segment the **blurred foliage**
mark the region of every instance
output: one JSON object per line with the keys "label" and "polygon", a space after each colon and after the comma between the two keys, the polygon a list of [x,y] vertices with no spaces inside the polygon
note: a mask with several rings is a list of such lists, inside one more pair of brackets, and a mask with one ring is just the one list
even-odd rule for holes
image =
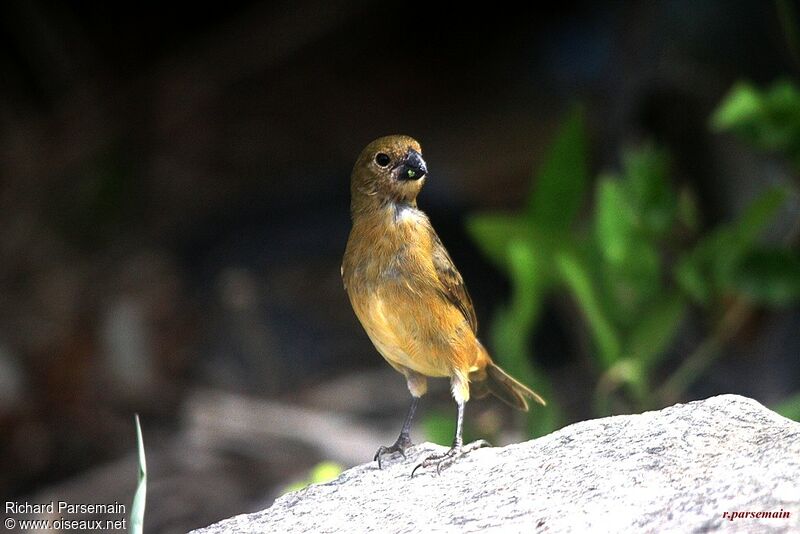
{"label": "blurred foliage", "polygon": [[730,91],[712,117],[711,123],[713,130],[733,132],[756,147],[765,150],[785,154],[796,167],[800,168],[800,91],[792,81],[782,80],[775,83],[767,90],[760,90],[746,82],[737,83]]}
{"label": "blurred foliage", "polygon": [[443,411],[434,410],[422,419],[422,429],[427,440],[437,444],[446,445],[452,443],[456,428],[456,419],[453,414],[447,413]]}
{"label": "blurred foliage", "polygon": [[343,468],[340,464],[330,461],[323,461],[313,467],[306,478],[288,485],[280,492],[284,494],[302,489],[312,484],[324,483],[335,479],[343,472]]}
{"label": "blurred foliage", "polygon": [[[469,217],[467,230],[484,253],[511,281],[511,301],[497,312],[489,331],[493,356],[511,373],[538,390],[549,402],[548,408],[531,410],[528,426],[531,435],[540,435],[561,426],[564,417],[545,373],[533,364],[530,343],[546,299],[556,292],[566,291],[579,309],[593,344],[594,367],[597,380],[594,408],[598,417],[623,410],[639,411],[664,405],[666,399],[680,398],[699,374],[678,368],[675,380],[665,380],[669,390],[659,389],[654,381],[692,305],[709,316],[711,324],[717,311],[740,299],[750,305],[780,306],[795,302],[800,296],[800,260],[794,251],[780,246],[764,247],[759,239],[787,197],[787,191],[776,187],[762,192],[737,219],[699,234],[697,209],[691,189],[676,189],[670,180],[670,157],[664,149],[647,144],[623,152],[620,171],[601,174],[594,182],[593,204],[587,221],[578,217],[589,196],[588,144],[582,108],[576,107],[567,117],[534,180],[534,185],[523,211],[514,213],[482,213]],[[744,84],[737,86],[714,115],[712,123],[716,130],[735,130],[756,145],[783,151],[800,164],[800,93],[790,84],[782,84],[763,94]],[[694,361],[693,371],[705,369]]]}
{"label": "blurred foliage", "polygon": [[785,400],[774,408],[774,410],[785,417],[798,421],[800,421],[800,393],[798,393]]}
{"label": "blurred foliage", "polygon": [[[774,191],[771,197],[764,198],[760,204],[752,207],[742,220],[742,224],[729,235],[718,235],[716,245],[709,242],[707,254],[727,254],[726,266],[718,275],[717,283],[727,285],[754,302],[777,305],[787,305],[800,298],[800,255],[795,247],[769,247],[753,246],[759,232],[766,224],[782,202],[786,191]],[[765,90],[760,90],[745,82],[735,84],[711,118],[712,129],[722,132],[732,132],[755,147],[785,155],[793,165],[795,173],[800,173],[800,91],[794,82],[781,79]]]}
{"label": "blurred foliage", "polygon": [[[762,231],[770,222],[785,199],[786,191],[771,188],[752,203],[739,220],[719,228],[702,237],[694,249],[679,260],[676,273],[678,282],[684,291],[698,304],[707,304],[713,299],[728,294],[747,296],[750,301],[766,304],[782,304],[789,300],[796,299],[799,293],[791,288],[800,273],[791,269],[793,262],[790,251],[782,249],[769,249],[758,246],[758,238]],[[775,293],[775,289],[780,285],[787,291]],[[755,266],[758,271],[750,271]]]}
{"label": "blurred foliage", "polygon": [[[433,409],[421,420],[422,432],[426,440],[435,443],[446,446],[450,446],[452,444],[456,428],[456,418],[455,411]],[[474,425],[465,423],[463,430],[463,438],[465,442],[470,442],[480,438],[491,440],[495,438],[498,429],[495,425],[487,424],[494,421],[484,420],[482,425],[480,421],[474,421]]]}

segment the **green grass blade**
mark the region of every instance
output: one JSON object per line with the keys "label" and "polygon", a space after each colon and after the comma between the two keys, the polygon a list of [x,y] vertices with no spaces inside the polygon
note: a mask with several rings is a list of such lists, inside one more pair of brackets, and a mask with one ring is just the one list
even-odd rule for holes
{"label": "green grass blade", "polygon": [[604,368],[610,368],[621,356],[621,344],[618,332],[610,320],[608,314],[604,308],[589,269],[574,253],[562,252],[556,258],[556,263],[563,280],[574,296],[585,316],[598,348],[601,360]]}
{"label": "green grass blade", "polygon": [[138,461],[138,481],[136,490],[131,507],[130,522],[130,528],[129,532],[132,534],[142,534],[146,500],[147,472],[144,446],[139,416],[136,413],[135,420],[137,439]]}

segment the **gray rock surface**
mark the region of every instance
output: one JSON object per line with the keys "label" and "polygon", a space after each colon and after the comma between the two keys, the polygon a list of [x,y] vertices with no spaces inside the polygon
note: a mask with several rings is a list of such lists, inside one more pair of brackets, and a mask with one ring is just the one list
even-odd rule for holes
{"label": "gray rock surface", "polygon": [[[428,454],[445,449],[428,443],[412,449],[405,460],[399,459],[379,470],[374,462],[352,468],[330,483],[316,485],[281,497],[266,511],[241,515],[193,532],[197,534],[245,533],[499,532],[800,532],[800,424],[783,418],[751,399],[726,394],[701,401],[676,405],[659,411],[592,420],[574,424],[539,439],[505,447],[475,450],[438,475],[429,469],[410,478],[411,469]],[[782,512],[789,517],[724,517],[726,512]]]}

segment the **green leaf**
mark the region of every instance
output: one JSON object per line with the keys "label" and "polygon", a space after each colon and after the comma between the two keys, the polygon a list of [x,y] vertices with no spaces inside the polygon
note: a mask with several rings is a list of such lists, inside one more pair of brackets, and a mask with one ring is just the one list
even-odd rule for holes
{"label": "green leaf", "polygon": [[738,220],[721,226],[704,238],[688,253],[679,259],[675,272],[676,278],[682,290],[698,303],[707,304],[712,297],[736,290],[733,278],[742,259],[754,248],[761,233],[769,224],[788,194],[784,188],[773,188],[766,191],[749,206]]}
{"label": "green leaf", "polygon": [[546,285],[547,277],[545,271],[544,258],[539,254],[525,241],[514,240],[510,244],[508,250],[508,261],[513,289],[511,311],[522,326],[529,330],[537,319]]}
{"label": "green leaf", "polygon": [[595,242],[602,260],[601,264],[594,269],[602,275],[603,294],[609,302],[605,306],[614,322],[625,328],[639,320],[640,308],[660,290],[660,260],[653,234],[642,226],[646,209],[631,191],[629,183],[609,175],[599,179],[594,229]]}
{"label": "green leaf", "polygon": [[676,199],[668,181],[669,161],[666,152],[649,145],[645,145],[635,150],[627,150],[623,156],[623,183],[627,196],[637,215],[636,226],[640,233],[657,237],[663,237],[671,228],[674,220],[676,209]]}
{"label": "green leaf", "polygon": [[628,340],[626,352],[626,356],[637,361],[646,369],[652,368],[664,355],[667,348],[676,335],[677,331],[687,312],[687,304],[684,298],[678,294],[669,294],[656,301],[652,307],[644,312],[630,334]]}
{"label": "green leaf", "polygon": [[787,418],[792,419],[796,421],[800,421],[800,393],[796,393],[773,408],[773,410]]}
{"label": "green leaf", "polygon": [[692,232],[696,231],[699,225],[699,219],[697,201],[691,189],[685,187],[680,190],[677,202],[676,211],[676,218],[682,225]]}
{"label": "green leaf", "polygon": [[800,92],[793,82],[786,80],[776,82],[767,90],[759,90],[747,83],[736,84],[711,117],[711,127],[717,131],[731,131],[759,148],[769,151],[777,151],[785,153],[797,167],[800,163]]}
{"label": "green leaf", "polygon": [[597,204],[595,214],[595,237],[604,260],[611,265],[622,265],[629,256],[629,246],[636,222],[636,216],[625,195],[619,180],[608,175],[599,179],[598,183]]}
{"label": "green leaf", "polygon": [[497,267],[507,271],[508,249],[512,240],[525,240],[531,233],[531,222],[525,218],[520,216],[507,214],[494,214],[490,213],[470,216],[467,220],[466,227],[473,240],[481,250]]}
{"label": "green leaf", "polygon": [[731,291],[731,279],[738,264],[744,256],[750,252],[756,244],[760,235],[773,219],[775,215],[787,196],[787,191],[782,188],[772,188],[767,190],[747,207],[743,215],[728,228],[722,228],[719,232],[715,232],[716,240],[710,251],[711,267],[714,283],[723,291]]}
{"label": "green leaf", "polygon": [[141,428],[138,414],[135,414],[135,421],[137,441],[138,461],[138,479],[137,486],[131,507],[130,522],[130,532],[133,534],[142,534],[146,502],[147,476],[145,453]]}
{"label": "green leaf", "polygon": [[537,370],[531,361],[531,350],[529,342],[541,311],[544,298],[552,283],[552,275],[547,272],[550,265],[549,258],[527,240],[517,240],[510,243],[507,255],[507,261],[512,288],[511,301],[508,307],[497,312],[490,326],[490,335],[493,358],[509,373],[541,394],[548,402],[548,406],[541,410],[535,409],[528,412],[528,431],[531,436],[538,436],[546,434],[558,428],[562,417],[561,411],[552,396],[552,387],[544,374]]}
{"label": "green leaf", "polygon": [[763,249],[753,251],[741,260],[737,265],[735,271],[731,277],[731,284],[735,291],[755,302],[773,305],[788,305],[800,300],[800,256],[795,252],[784,249]]}
{"label": "green leaf", "polygon": [[675,279],[678,285],[685,294],[694,302],[702,305],[706,305],[710,302],[713,292],[713,288],[709,277],[704,271],[705,267],[695,249],[694,253],[691,252],[678,259],[674,272]]}
{"label": "green leaf", "polygon": [[580,106],[575,106],[561,127],[536,177],[534,188],[528,202],[528,212],[532,218],[534,225],[553,230],[567,230],[575,219],[584,200],[585,190],[589,180],[587,161],[587,144],[584,121],[584,112]]}
{"label": "green leaf", "polygon": [[761,233],[773,219],[778,210],[786,199],[788,192],[784,187],[774,187],[768,189],[749,205],[744,214],[736,221],[734,226],[736,234],[736,239],[748,245],[754,243]]}
{"label": "green leaf", "polygon": [[602,305],[590,273],[590,269],[574,254],[567,252],[562,252],[556,258],[556,264],[563,280],[575,297],[586,318],[598,348],[601,360],[604,368],[609,368],[620,358],[621,346],[619,335]]}
{"label": "green leaf", "polygon": [[508,307],[500,312],[492,326],[492,346],[497,362],[516,378],[534,387],[542,385],[536,382],[542,381],[530,363],[530,349],[528,341],[539,316],[547,285],[544,274],[542,257],[534,252],[525,241],[514,241],[509,245],[508,256],[509,274],[512,288],[511,301]]}
{"label": "green leaf", "polygon": [[763,113],[762,95],[750,84],[746,82],[738,82],[723,99],[718,107],[714,112],[711,119],[711,127],[717,131],[727,131],[739,126],[747,124],[759,118]]}

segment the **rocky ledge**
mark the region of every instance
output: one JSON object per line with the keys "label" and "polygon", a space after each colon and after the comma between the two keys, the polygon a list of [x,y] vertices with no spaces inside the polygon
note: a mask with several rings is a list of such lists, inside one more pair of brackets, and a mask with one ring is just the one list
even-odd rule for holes
{"label": "rocky ledge", "polygon": [[616,416],[573,424],[546,436],[520,444],[476,450],[439,474],[429,469],[410,476],[413,467],[425,456],[446,449],[427,443],[411,449],[407,458],[388,462],[381,471],[374,462],[356,466],[329,483],[312,486],[277,499],[271,507],[260,512],[238,516],[193,532],[197,534],[280,533],[550,532],[800,532],[800,424],[784,418],[751,399],[733,395],[724,395],[636,415]]}

